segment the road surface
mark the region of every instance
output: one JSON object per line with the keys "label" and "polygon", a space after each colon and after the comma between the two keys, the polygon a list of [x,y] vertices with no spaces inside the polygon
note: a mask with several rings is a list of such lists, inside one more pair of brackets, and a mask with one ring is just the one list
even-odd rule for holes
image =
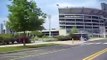
{"label": "road surface", "polygon": [[101,52],[102,53],[102,51],[103,50],[107,48],[107,40],[97,40],[99,41],[95,41],[91,42],[93,41],[89,42],[86,42],[80,45],[76,46],[56,46],[43,48],[35,50],[28,51],[26,52],[22,52],[9,54],[5,54],[1,56],[0,55],[0,60],[3,59],[5,59],[6,60],[7,57],[7,60],[81,60],[86,60],[86,58],[94,54],[94,55],[95,55],[94,58],[95,56],[94,60],[107,60],[107,50],[105,50],[103,54],[102,54],[100,54],[98,53],[98,57],[97,55],[96,57],[95,53],[96,53],[100,51],[101,51]]}

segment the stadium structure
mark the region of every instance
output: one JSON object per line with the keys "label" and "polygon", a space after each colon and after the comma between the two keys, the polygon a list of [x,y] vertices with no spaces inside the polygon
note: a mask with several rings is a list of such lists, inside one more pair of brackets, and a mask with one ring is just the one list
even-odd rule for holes
{"label": "stadium structure", "polygon": [[83,33],[87,34],[91,36],[100,36],[98,37],[103,36],[104,38],[107,34],[107,4],[103,3],[101,3],[101,9],[93,8],[78,7],[72,7],[58,8],[59,12],[59,24],[60,30],[59,31],[59,35],[68,35],[73,27],[76,27],[79,31],[79,33]]}

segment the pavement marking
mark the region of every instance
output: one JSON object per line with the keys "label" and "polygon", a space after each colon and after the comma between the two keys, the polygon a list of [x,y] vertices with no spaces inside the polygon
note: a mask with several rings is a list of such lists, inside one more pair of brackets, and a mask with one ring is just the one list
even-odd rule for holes
{"label": "pavement marking", "polygon": [[94,43],[97,44],[103,44],[99,42],[100,43]]}
{"label": "pavement marking", "polygon": [[24,56],[17,58],[9,59],[11,60],[15,60],[20,59],[18,60],[29,57],[38,56],[50,54],[62,51],[70,49],[71,48],[66,48],[68,49],[63,49],[55,51],[51,51],[43,53],[41,53],[37,55],[30,55]]}
{"label": "pavement marking", "polygon": [[84,60],[93,60],[97,57],[107,52],[107,48],[104,49],[93,54],[83,59]]}
{"label": "pavement marking", "polygon": [[103,44],[107,44],[107,43],[103,43]]}
{"label": "pavement marking", "polygon": [[92,43],[84,43],[81,45],[97,45],[102,44],[106,45],[107,43],[107,42],[103,43],[99,42],[96,43],[96,42]]}
{"label": "pavement marking", "polygon": [[84,45],[94,45],[105,44],[103,45],[107,44],[107,43],[95,42],[90,42],[88,43],[84,43],[80,44],[81,46]]}

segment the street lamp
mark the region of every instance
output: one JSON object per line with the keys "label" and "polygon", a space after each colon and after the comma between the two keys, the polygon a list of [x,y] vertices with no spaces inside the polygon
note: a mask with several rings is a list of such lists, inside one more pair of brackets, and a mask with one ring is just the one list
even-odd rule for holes
{"label": "street lamp", "polygon": [[48,15],[49,25],[49,37],[51,37],[51,15]]}

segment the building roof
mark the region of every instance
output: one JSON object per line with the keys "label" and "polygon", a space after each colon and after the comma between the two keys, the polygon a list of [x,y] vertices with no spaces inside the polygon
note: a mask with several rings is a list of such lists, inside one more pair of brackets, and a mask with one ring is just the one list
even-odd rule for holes
{"label": "building roof", "polygon": [[83,14],[96,15],[104,15],[102,16],[107,17],[107,11],[102,10],[98,9],[90,8],[83,8],[85,7],[80,8],[82,7],[76,8],[72,7],[74,8],[70,8],[66,7],[68,8],[59,8],[59,14]]}
{"label": "building roof", "polygon": [[[44,30],[41,31],[44,32],[49,32],[49,30]],[[51,31],[60,31],[58,30],[50,30]]]}

